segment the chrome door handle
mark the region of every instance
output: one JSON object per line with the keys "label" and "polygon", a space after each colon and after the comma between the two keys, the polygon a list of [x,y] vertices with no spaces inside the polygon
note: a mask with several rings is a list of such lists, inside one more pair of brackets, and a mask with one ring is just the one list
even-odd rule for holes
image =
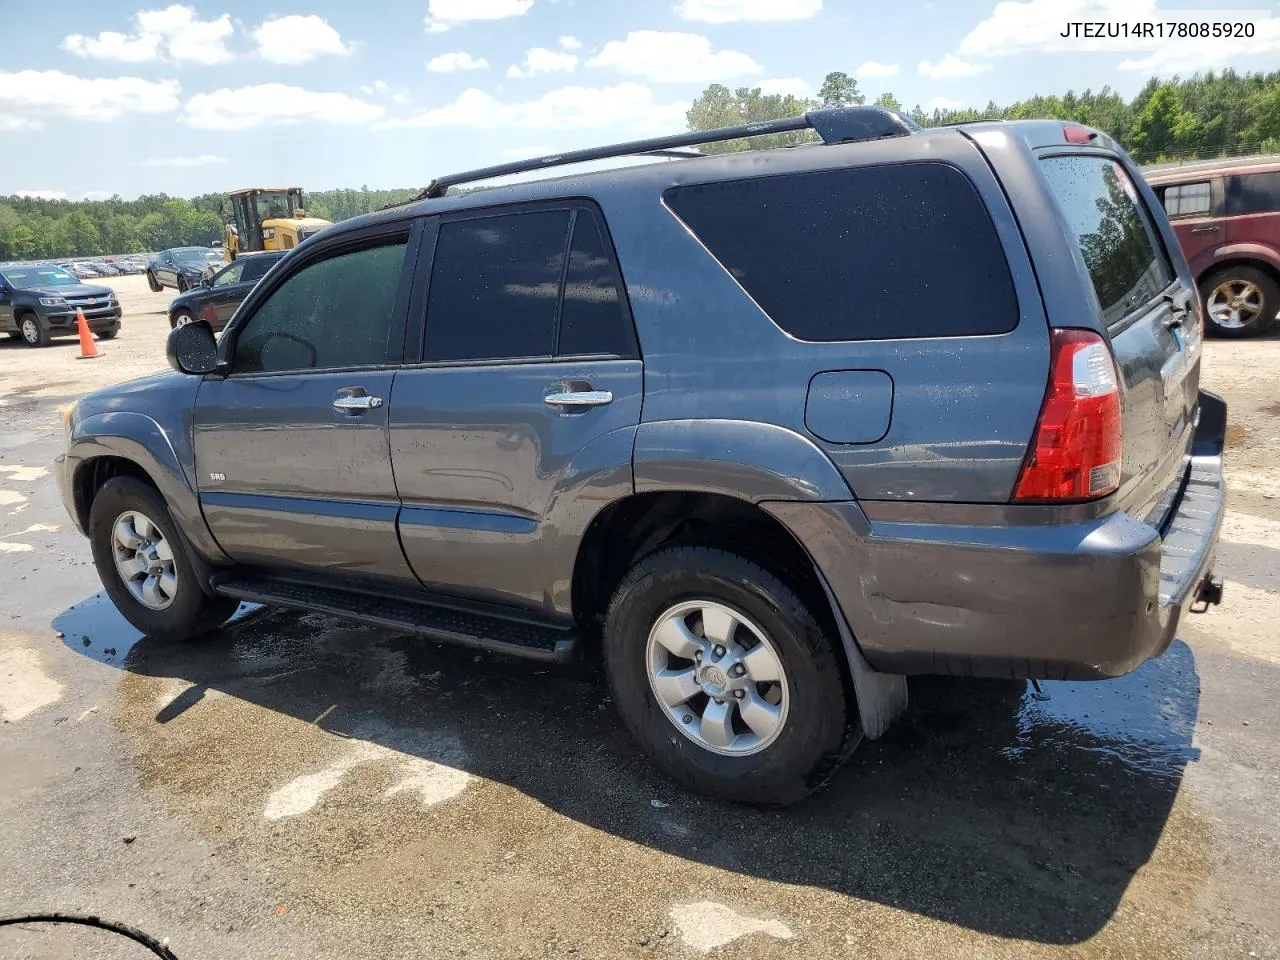
{"label": "chrome door handle", "polygon": [[380,408],[383,403],[382,398],[368,395],[360,395],[358,396],[340,396],[335,398],[332,403],[333,409],[344,412],[360,412]]}
{"label": "chrome door handle", "polygon": [[611,403],[613,398],[611,391],[605,390],[587,390],[585,391],[571,391],[551,393],[544,397],[544,401],[547,405],[561,407],[591,407],[605,405]]}
{"label": "chrome door handle", "polygon": [[1206,234],[1219,232],[1219,226],[1205,226],[1203,227],[1198,227],[1190,229],[1190,233],[1195,234]]}

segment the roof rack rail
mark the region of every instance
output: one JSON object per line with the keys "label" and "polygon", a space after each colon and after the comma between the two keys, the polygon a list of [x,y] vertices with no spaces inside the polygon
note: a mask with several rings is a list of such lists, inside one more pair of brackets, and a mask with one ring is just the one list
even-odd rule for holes
{"label": "roof rack rail", "polygon": [[851,142],[909,135],[922,128],[900,111],[874,106],[852,106],[816,109],[799,116],[742,125],[627,142],[486,167],[434,179],[423,192],[420,199],[440,198],[452,186],[514,174],[609,158],[649,154],[668,155],[661,152],[716,142],[811,129],[818,133],[825,144]]}

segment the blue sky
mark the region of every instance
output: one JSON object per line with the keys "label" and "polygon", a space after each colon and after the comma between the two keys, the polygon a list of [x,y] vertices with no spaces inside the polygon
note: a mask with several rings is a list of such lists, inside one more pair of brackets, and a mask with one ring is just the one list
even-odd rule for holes
{"label": "blue sky", "polygon": [[[56,3],[5,0],[6,55],[0,76],[0,195],[23,191],[79,198],[159,192],[186,196],[253,183],[289,183],[307,188],[420,186],[439,173],[582,146],[682,130],[688,103],[710,82],[812,94],[830,69],[855,74],[869,99],[889,89],[906,105],[977,105],[1107,84],[1131,97],[1149,76],[1225,67],[1280,69],[1280,20],[1276,0],[777,0],[267,0],[201,0],[185,5],[67,0]],[[1252,40],[1063,40],[1059,35],[1068,21],[1138,22],[1207,17],[1254,22]]]}

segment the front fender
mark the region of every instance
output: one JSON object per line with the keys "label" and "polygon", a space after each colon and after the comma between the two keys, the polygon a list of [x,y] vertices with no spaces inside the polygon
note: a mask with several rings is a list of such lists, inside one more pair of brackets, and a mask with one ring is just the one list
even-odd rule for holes
{"label": "front fender", "polygon": [[855,499],[851,489],[832,461],[812,441],[790,429],[762,422],[730,420],[669,420],[641,424],[637,432],[634,455],[635,492],[687,491],[721,494],[757,503],[768,500],[798,501],[842,501]]}
{"label": "front fender", "polygon": [[[202,556],[214,562],[229,562],[207,528],[200,507],[198,495],[176,452],[170,437],[155,420],[144,414],[127,411],[113,411],[85,417],[76,424],[70,438],[67,454],[67,473],[76,491],[80,486],[76,481],[81,470],[89,469],[92,460],[107,455],[130,461],[144,471],[162,495],[173,517],[192,546]],[[82,522],[87,521],[87,504],[82,504],[77,496],[76,508]]]}

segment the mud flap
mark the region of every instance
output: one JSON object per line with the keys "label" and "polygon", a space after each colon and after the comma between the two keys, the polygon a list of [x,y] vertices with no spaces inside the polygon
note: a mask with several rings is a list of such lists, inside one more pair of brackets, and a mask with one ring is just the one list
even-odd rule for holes
{"label": "mud flap", "polygon": [[879,739],[906,709],[908,704],[907,678],[903,675],[881,673],[872,669],[862,655],[847,623],[824,576],[815,566],[815,571],[821,583],[839,632],[849,666],[863,733],[869,740]]}

